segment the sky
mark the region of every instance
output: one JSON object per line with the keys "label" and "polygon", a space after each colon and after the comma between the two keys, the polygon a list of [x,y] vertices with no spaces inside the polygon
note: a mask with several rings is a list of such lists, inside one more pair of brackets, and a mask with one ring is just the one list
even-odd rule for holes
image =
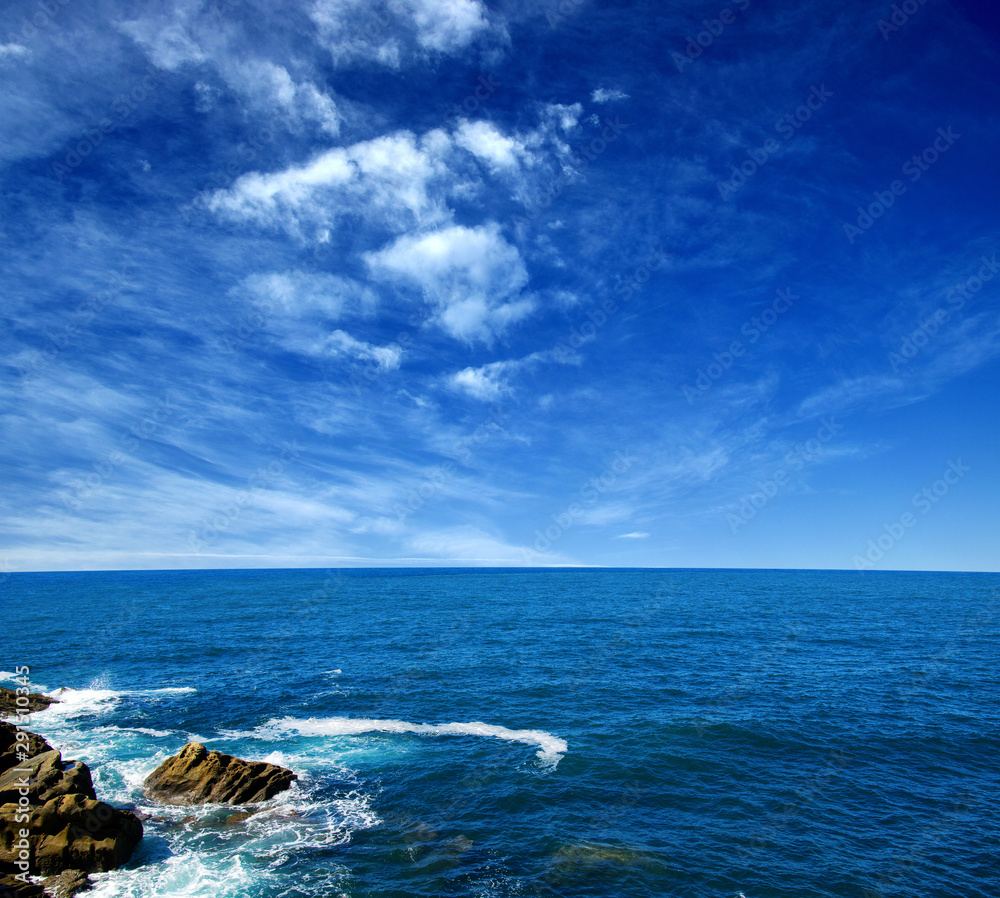
{"label": "sky", "polygon": [[997,571],[1000,497],[1000,16],[994,3],[967,0],[626,2],[622,0],[166,0],[22,0],[0,14],[0,261],[2,296],[0,556],[2,571],[383,566],[605,566]]}

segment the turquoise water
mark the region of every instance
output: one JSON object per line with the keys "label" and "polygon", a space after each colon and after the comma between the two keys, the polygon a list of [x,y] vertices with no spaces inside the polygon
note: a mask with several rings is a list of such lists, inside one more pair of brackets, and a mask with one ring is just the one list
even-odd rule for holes
{"label": "turquoise water", "polygon": [[[99,876],[94,898],[113,896],[676,896],[770,898],[813,896],[997,896],[1000,888],[1000,575],[735,571],[379,571],[14,574],[2,585],[7,629],[3,677],[27,663],[34,687],[60,694],[63,704],[33,716],[30,727],[92,766],[99,795],[148,814],[145,839],[127,869]],[[156,808],[142,796],[141,781],[158,763],[193,738],[214,749],[291,766],[300,781],[243,824],[226,823],[232,808]]]}

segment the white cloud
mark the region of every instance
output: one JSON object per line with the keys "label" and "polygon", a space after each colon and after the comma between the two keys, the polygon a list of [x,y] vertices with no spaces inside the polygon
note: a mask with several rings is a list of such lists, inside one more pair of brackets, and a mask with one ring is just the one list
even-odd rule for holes
{"label": "white cloud", "polygon": [[284,67],[268,62],[255,60],[231,65],[228,79],[230,86],[252,99],[258,107],[282,118],[295,129],[309,122],[316,123],[325,134],[335,136],[339,133],[341,118],[333,99],[310,82],[296,82]]}
{"label": "white cloud", "polygon": [[237,297],[246,294],[252,303],[266,315],[293,318],[314,317],[328,320],[339,318],[345,309],[356,312],[370,310],[378,300],[375,294],[362,284],[334,275],[288,271],[253,274],[245,278],[232,294]]}
{"label": "white cloud", "polygon": [[488,35],[500,38],[504,33],[503,27],[491,25],[486,5],[478,0],[388,0],[386,5],[374,4],[367,0],[317,0],[310,12],[324,44],[337,62],[342,64],[360,61],[373,62],[391,68],[400,68],[406,58],[427,53],[457,54],[466,50],[471,44]]}
{"label": "white cloud", "polygon": [[512,324],[526,317],[534,309],[534,300],[521,294],[529,279],[519,251],[503,239],[497,224],[471,228],[453,226],[422,235],[405,235],[385,249],[365,256],[374,275],[382,279],[392,279],[420,287],[428,303],[436,309],[438,324],[453,337],[469,342],[480,341],[488,343]]}
{"label": "white cloud", "polygon": [[[283,227],[304,238],[304,227],[309,226],[319,234],[350,212],[358,211],[370,217],[376,214],[387,224],[398,230],[436,223],[451,215],[443,201],[448,171],[443,158],[451,148],[450,139],[442,131],[431,131],[420,140],[410,132],[402,131],[357,144],[324,152],[306,164],[271,174],[251,173],[242,176],[229,189],[213,191],[205,198],[209,209],[225,217]],[[431,191],[431,183],[441,181],[439,190]]]}
{"label": "white cloud", "polygon": [[332,355],[343,355],[362,361],[370,360],[375,362],[382,371],[398,369],[402,355],[402,348],[397,345],[385,346],[378,346],[358,340],[342,330],[336,330],[324,340],[325,349]]}
{"label": "white cloud", "polygon": [[593,91],[592,96],[592,101],[599,104],[622,101],[629,98],[628,94],[618,89],[598,88]]}
{"label": "white cloud", "polygon": [[505,394],[511,392],[504,380],[503,375],[507,369],[508,363],[498,362],[486,365],[479,368],[467,368],[452,375],[449,379],[449,384],[454,388],[466,393],[474,398],[485,401],[495,401]]}
{"label": "white cloud", "polygon": [[29,55],[29,50],[25,46],[15,43],[9,43],[7,44],[0,44],[0,63],[6,61],[25,57]]}
{"label": "white cloud", "polygon": [[477,368],[469,367],[453,374],[448,378],[447,383],[451,388],[483,401],[495,401],[512,392],[508,380],[521,371],[533,368],[542,363],[569,364],[580,364],[582,360],[578,353],[558,348],[552,350],[534,353],[523,358],[493,362]]}
{"label": "white cloud", "polygon": [[635,531],[628,533],[619,535],[615,539],[644,539],[649,538],[650,534],[647,532]]}
{"label": "white cloud", "polygon": [[523,143],[504,136],[491,123],[480,121],[474,122],[462,121],[455,134],[455,140],[457,144],[488,164],[493,171],[517,169],[519,162],[519,158],[528,154]]}
{"label": "white cloud", "polygon": [[[174,72],[186,66],[212,65],[230,91],[246,100],[257,112],[296,131],[309,123],[317,125],[322,132],[335,137],[339,132],[341,118],[333,99],[309,80],[296,81],[283,66],[258,58],[244,58],[227,44],[227,33],[214,29],[177,8],[171,16],[155,16],[123,23],[119,28],[145,49],[155,67]],[[202,78],[195,85],[196,107],[201,113],[211,110],[219,91]]]}
{"label": "white cloud", "polygon": [[[427,531],[416,534],[406,541],[406,548],[430,559],[442,561],[455,561],[502,564],[526,564],[531,556],[524,548],[510,545],[478,528],[467,526]],[[564,559],[553,555],[551,563],[562,563]]]}

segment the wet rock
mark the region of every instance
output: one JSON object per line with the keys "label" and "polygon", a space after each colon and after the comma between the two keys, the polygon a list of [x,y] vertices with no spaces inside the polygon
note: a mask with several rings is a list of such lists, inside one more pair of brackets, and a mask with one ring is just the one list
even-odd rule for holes
{"label": "wet rock", "polygon": [[56,699],[37,693],[32,693],[19,696],[16,690],[5,687],[0,687],[0,716],[32,713],[44,710],[54,703],[58,703]]}
{"label": "wet rock", "polygon": [[46,894],[41,886],[30,883],[26,883],[19,880],[13,876],[0,876],[0,898],[46,898]]}
{"label": "wet rock", "polygon": [[[31,810],[31,817],[26,827],[30,833],[28,844],[28,873],[45,875],[58,874],[67,870],[80,870],[86,872],[103,872],[114,869],[127,861],[142,836],[142,823],[130,811],[118,809],[78,793],[57,796]],[[0,807],[0,870],[13,872],[19,859],[19,841],[16,837],[25,824],[19,821],[19,805],[9,803]]]}
{"label": "wet rock", "polygon": [[96,800],[90,772],[87,766],[81,762],[63,762],[60,751],[51,750],[35,756],[0,774],[0,804],[17,803],[24,789],[28,789],[27,796],[32,805],[42,804],[52,798],[74,793],[78,793],[89,799]]}
{"label": "wet rock", "polygon": [[201,743],[193,742],[186,745],[179,754],[169,758],[148,776],[144,784],[147,797],[166,804],[183,805],[212,803],[243,804],[263,801],[288,788],[297,777],[293,772],[282,767],[264,762],[250,762],[215,751],[208,751]]}
{"label": "wet rock", "polygon": [[53,751],[52,747],[40,736],[23,730],[9,723],[0,721],[0,774],[30,758],[43,753]]}
{"label": "wet rock", "polygon": [[79,870],[67,870],[58,875],[49,877],[43,880],[42,885],[48,898],[71,898],[79,892],[89,889],[92,884],[87,874]]}

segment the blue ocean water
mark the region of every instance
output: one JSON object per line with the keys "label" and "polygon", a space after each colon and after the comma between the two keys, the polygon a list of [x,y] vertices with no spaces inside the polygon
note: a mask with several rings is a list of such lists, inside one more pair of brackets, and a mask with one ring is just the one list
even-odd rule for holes
{"label": "blue ocean water", "polygon": [[[1000,576],[987,574],[719,571],[364,570],[14,574],[4,584],[5,676],[27,663],[35,687],[59,696],[63,704],[32,716],[31,727],[92,768],[99,796],[147,813],[145,839],[127,868],[98,876],[94,898],[114,896],[283,896],[673,896],[775,898],[810,896],[997,896],[1000,886]],[[141,780],[191,738],[246,758],[271,760],[296,770],[299,782],[246,821],[231,822],[232,808],[161,808],[143,798]]]}

